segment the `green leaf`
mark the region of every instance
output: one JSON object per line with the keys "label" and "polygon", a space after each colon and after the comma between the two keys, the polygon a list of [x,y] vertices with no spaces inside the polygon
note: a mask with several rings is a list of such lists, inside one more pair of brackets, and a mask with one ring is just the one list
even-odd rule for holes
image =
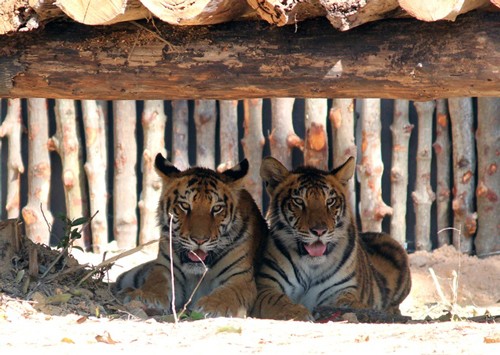
{"label": "green leaf", "polygon": [[71,222],[71,226],[78,226],[88,222],[89,218],[87,217],[80,217]]}

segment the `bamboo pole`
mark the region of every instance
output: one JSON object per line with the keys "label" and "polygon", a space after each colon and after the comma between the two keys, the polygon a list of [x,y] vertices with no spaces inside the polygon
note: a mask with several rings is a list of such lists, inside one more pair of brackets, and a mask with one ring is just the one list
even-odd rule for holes
{"label": "bamboo pole", "polygon": [[447,103],[447,99],[440,99],[436,101],[436,119],[435,123],[436,139],[433,145],[436,158],[437,178],[436,196],[437,222],[437,231],[438,229],[437,242],[439,247],[450,244],[451,238],[451,229],[450,211],[451,188],[450,184],[451,156],[452,156],[450,138],[450,122]]}
{"label": "bamboo pole", "polygon": [[26,206],[22,210],[22,214],[25,225],[26,234],[30,240],[36,243],[50,244],[50,231],[47,223],[52,224],[53,217],[49,207],[49,200],[51,169],[51,165],[47,143],[49,138],[48,125],[48,112],[46,99],[36,98],[30,98],[28,101],[28,201]]}
{"label": "bamboo pole", "polygon": [[184,170],[190,167],[188,154],[189,150],[188,144],[189,130],[189,119],[188,104],[187,100],[175,100],[171,102],[172,108],[173,139],[172,146],[172,162],[179,170]]}
{"label": "bamboo pole", "polygon": [[418,115],[418,138],[417,155],[416,178],[415,189],[412,194],[416,218],[415,223],[415,238],[416,250],[423,250],[430,251],[432,247],[430,235],[431,211],[432,202],[436,199],[430,183],[432,154],[432,133],[433,117],[435,106],[435,101],[428,101],[426,102],[413,102]]}
{"label": "bamboo pole", "polygon": [[474,197],[475,169],[476,161],[473,123],[474,119],[471,98],[448,98],[450,116],[452,128],[453,162],[454,186],[453,190],[454,194],[452,205],[454,216],[453,244],[459,251],[471,254],[473,245],[473,237],[476,231],[476,223],[477,215],[474,211]]}
{"label": "bamboo pole", "polygon": [[380,99],[362,99],[360,112],[362,141],[361,146],[361,163],[358,167],[358,171],[360,183],[360,201],[359,206],[362,229],[363,232],[381,232],[382,228],[382,220],[384,216],[392,214],[392,208],[386,205],[382,199],[382,193],[381,180],[384,167],[381,156],[381,140]]}
{"label": "bamboo pole", "polygon": [[327,118],[327,99],[305,99],[305,132],[306,130],[304,145],[304,163],[311,166],[321,169],[326,170],[328,169],[328,142],[326,126]]}
{"label": "bamboo pole", "polygon": [[[142,116],[142,123],[144,139],[144,150],[142,156],[142,190],[138,205],[140,212],[140,220],[139,243],[144,244],[160,237],[160,230],[157,222],[156,213],[161,193],[162,181],[160,177],[155,170],[154,163],[157,153],[161,153],[166,157],[165,142],[164,136],[167,118],[164,111],[164,104],[162,100],[146,100],[144,103],[144,108]],[[158,243],[152,243],[147,247],[150,251],[158,253]]]}
{"label": "bamboo pole", "polygon": [[114,182],[113,197],[114,219],[114,237],[120,249],[129,249],[136,246],[137,232],[137,216],[136,212],[137,202],[137,194],[136,190],[137,182],[136,166],[137,160],[136,125],[136,105],[135,101],[129,100],[119,100],[113,102],[114,121],[113,125],[114,131]]}
{"label": "bamboo pole", "polygon": [[479,257],[483,257],[500,253],[500,223],[499,219],[500,213],[500,172],[497,170],[500,165],[500,98],[478,98],[478,129],[476,133],[476,141],[478,156],[478,185],[476,190],[478,218],[478,229],[475,241],[476,252]]}
{"label": "bamboo pole", "polygon": [[108,167],[107,158],[107,117],[106,102],[102,101],[88,100],[81,100],[82,108],[84,129],[85,133],[86,155],[86,160],[84,167],[87,177],[89,192],[89,205],[90,215],[94,216],[91,221],[92,241],[92,248],[94,253],[100,253],[106,250],[108,242],[108,206],[109,196],[107,186]]}
{"label": "bamboo pole", "polygon": [[[354,130],[355,124],[354,99],[333,99],[329,117],[331,123],[332,129],[333,155],[333,167],[335,168],[346,162],[349,157],[353,157],[357,160],[357,148],[355,143]],[[353,212],[356,207],[355,181],[355,177],[354,177],[348,181],[348,199]]]}
{"label": "bamboo pole", "polygon": [[245,187],[253,197],[260,209],[262,210],[263,197],[262,184],[259,171],[262,161],[263,148],[265,143],[265,140],[262,129],[262,113],[263,99],[248,99],[244,101],[244,136],[241,141],[243,149],[244,155],[249,161],[249,172],[245,178]]}
{"label": "bamboo pole", "polygon": [[21,112],[21,99],[9,99],[7,102],[7,113],[5,118],[0,127],[0,138],[8,137],[8,150],[7,173],[7,191],[5,208],[7,213],[7,218],[18,218],[20,214],[20,183],[21,175],[24,171],[24,167],[21,154],[21,123],[22,119]]}
{"label": "bamboo pole", "polygon": [[224,171],[234,166],[239,162],[238,145],[238,100],[219,100],[220,135],[219,133],[220,141],[220,162],[221,162],[217,168],[218,171]]}
{"label": "bamboo pole", "polygon": [[215,146],[216,118],[216,100],[196,100],[195,103],[194,118],[196,130],[196,165],[212,169],[215,169],[215,155],[216,151]]}
{"label": "bamboo pole", "polygon": [[403,247],[407,247],[406,232],[407,227],[406,224],[407,200],[408,190],[408,149],[410,137],[414,126],[409,121],[409,100],[394,100],[394,110],[393,121],[390,127],[392,134],[392,156],[391,179],[391,204],[393,211],[391,222],[391,236],[400,243]]}

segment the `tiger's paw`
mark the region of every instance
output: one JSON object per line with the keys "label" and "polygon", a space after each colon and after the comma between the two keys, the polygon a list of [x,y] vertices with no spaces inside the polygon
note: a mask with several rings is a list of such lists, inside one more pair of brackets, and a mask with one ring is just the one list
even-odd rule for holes
{"label": "tiger's paw", "polygon": [[247,308],[243,305],[232,302],[229,300],[233,297],[228,297],[225,299],[218,297],[209,295],[201,298],[197,303],[196,308],[197,312],[203,313],[207,318],[220,317],[235,317],[242,318],[246,317],[247,313]]}
{"label": "tiger's paw", "polygon": [[130,289],[130,288],[122,291],[119,296],[120,296],[124,304],[128,303],[132,301],[139,301],[144,305],[143,309],[149,314],[150,312],[157,313],[155,312],[170,313],[171,311],[171,307],[169,303],[168,297],[162,294],[155,292],[147,292],[141,289]]}
{"label": "tiger's paw", "polygon": [[310,311],[304,306],[300,304],[292,304],[282,308],[272,315],[270,315],[270,318],[280,320],[308,321],[313,321],[314,319]]}

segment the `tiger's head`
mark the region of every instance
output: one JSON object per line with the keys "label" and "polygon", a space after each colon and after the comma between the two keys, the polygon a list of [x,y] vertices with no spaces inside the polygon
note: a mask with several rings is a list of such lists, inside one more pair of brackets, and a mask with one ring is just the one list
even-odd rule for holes
{"label": "tiger's head", "polygon": [[160,252],[169,255],[169,239],[172,235],[172,248],[185,272],[198,274],[204,271],[203,264],[210,268],[233,242],[234,234],[230,232],[237,227],[238,200],[242,179],[247,174],[249,165],[246,159],[233,168],[220,173],[214,171],[210,169],[197,167],[181,171],[165,159],[162,155],[158,154],[155,161],[156,171],[163,179],[163,188],[157,212],[164,241],[160,245]]}
{"label": "tiger's head", "polygon": [[267,217],[271,233],[287,250],[294,250],[302,257],[308,258],[311,263],[321,262],[322,256],[328,255],[338,243],[346,243],[354,223],[346,201],[346,185],[349,179],[353,176],[355,167],[354,158],[350,157],[344,164],[329,172],[310,167],[301,167],[291,172],[277,160],[271,157],[266,157],[262,162],[260,174],[270,198],[270,202]]}

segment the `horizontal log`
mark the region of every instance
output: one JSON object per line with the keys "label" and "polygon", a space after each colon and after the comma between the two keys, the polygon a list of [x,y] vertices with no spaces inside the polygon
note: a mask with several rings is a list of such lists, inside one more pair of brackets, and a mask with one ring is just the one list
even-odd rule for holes
{"label": "horizontal log", "polygon": [[324,19],[306,21],[295,26],[276,27],[258,22],[241,22],[199,27],[176,27],[162,23],[150,24],[126,23],[109,26],[85,26],[81,24],[55,21],[48,24],[43,31],[0,37],[0,97],[34,97],[88,99],[230,99],[276,97],[395,98],[421,101],[447,97],[468,96],[500,96],[500,25],[500,12],[478,12],[459,16],[455,22],[422,22],[412,19],[377,21],[346,32],[338,32]]}

